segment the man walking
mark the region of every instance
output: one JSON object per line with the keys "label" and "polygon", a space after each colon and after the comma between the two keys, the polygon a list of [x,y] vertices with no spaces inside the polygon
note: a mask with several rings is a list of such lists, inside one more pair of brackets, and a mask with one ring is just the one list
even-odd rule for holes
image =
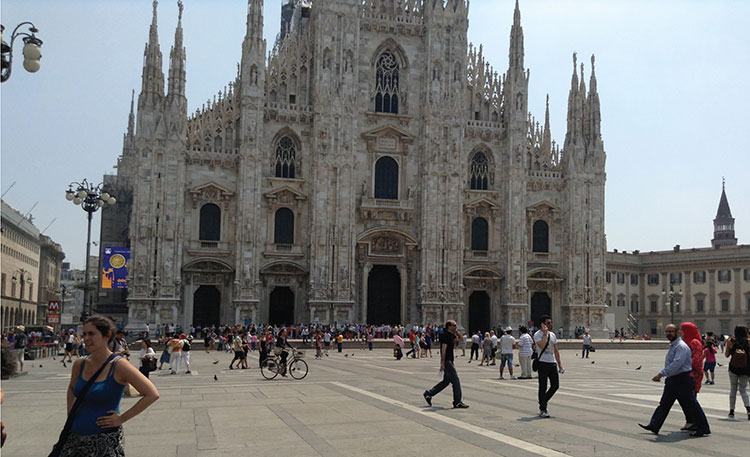
{"label": "man walking", "polygon": [[454,350],[457,327],[456,321],[450,320],[445,323],[445,330],[440,337],[441,359],[440,370],[443,374],[443,379],[431,389],[424,392],[423,395],[428,405],[432,407],[432,398],[439,393],[451,383],[453,390],[453,407],[463,409],[470,407],[462,402],[462,394],[459,379],[454,364]]}
{"label": "man walking", "polygon": [[472,344],[471,348],[470,357],[468,363],[470,363],[472,359],[478,360],[479,349],[481,341],[481,331],[479,330],[474,334],[473,334],[471,338]]}
{"label": "man walking", "polygon": [[692,370],[692,353],[690,348],[683,340],[679,334],[677,327],[673,324],[669,324],[665,330],[667,338],[671,343],[665,361],[665,368],[651,379],[655,382],[659,382],[662,377],[666,377],[664,389],[660,402],[647,425],[639,424],[640,427],[657,435],[675,401],[679,402],[686,416],[694,421],[695,429],[690,436],[700,437],[711,433],[707,419],[694,394],[694,384],[690,374]]}
{"label": "man walking", "polygon": [[508,326],[505,330],[505,332],[500,339],[501,358],[501,362],[499,370],[500,372],[500,380],[504,379],[503,373],[505,365],[507,364],[511,381],[517,379],[513,374],[513,349],[517,347],[516,341],[512,334],[512,327]]}
{"label": "man walking", "polygon": [[[534,335],[535,349],[538,355],[538,398],[540,413],[540,417],[546,418],[550,417],[547,407],[548,403],[559,387],[559,374],[564,373],[559,354],[556,335],[551,331],[552,321],[550,316],[545,315],[540,317],[540,329]],[[549,389],[547,387],[548,379],[550,384]]]}

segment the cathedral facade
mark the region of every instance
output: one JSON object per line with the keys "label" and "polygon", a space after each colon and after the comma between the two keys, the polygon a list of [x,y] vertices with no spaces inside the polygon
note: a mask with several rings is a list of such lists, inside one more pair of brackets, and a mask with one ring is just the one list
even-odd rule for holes
{"label": "cathedral facade", "polygon": [[469,330],[524,323],[550,313],[557,327],[589,326],[595,333],[605,327],[605,243],[604,224],[605,154],[600,132],[600,109],[592,56],[588,88],[574,56],[565,141],[559,146],[551,140],[548,109],[543,123],[536,122],[527,109],[529,72],[524,66],[523,34],[518,2],[511,22],[508,70],[498,73],[468,41],[468,0],[291,0],[282,9],[282,32],[269,53],[263,37],[263,0],[248,0],[247,29],[236,78],[194,114],[187,111],[185,60],[180,19],[169,58],[166,91],[157,26],[157,1],[145,51],[141,91],[132,109],[116,176],[106,177],[121,203],[103,213],[103,241],[121,242],[131,248],[127,303],[129,328],[175,321],[185,326],[230,323],[366,322],[370,324],[442,323],[450,317]]}

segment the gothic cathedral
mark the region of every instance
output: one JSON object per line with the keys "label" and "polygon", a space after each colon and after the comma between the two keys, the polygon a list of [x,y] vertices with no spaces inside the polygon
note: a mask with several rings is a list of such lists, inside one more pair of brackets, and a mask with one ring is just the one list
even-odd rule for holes
{"label": "gothic cathedral", "polygon": [[105,177],[118,191],[120,204],[104,213],[105,219],[127,221],[116,230],[131,249],[128,300],[128,327],[174,322],[184,326],[235,323],[365,322],[371,324],[441,323],[451,317],[467,330],[522,324],[549,313],[558,327],[587,326],[598,335],[605,326],[604,274],[606,245],[604,231],[605,154],[600,132],[600,108],[592,56],[588,89],[574,55],[565,140],[561,146],[551,140],[548,109],[542,125],[527,112],[529,72],[524,66],[523,30],[517,1],[511,26],[508,69],[501,75],[484,59],[483,50],[467,43],[469,0],[290,0],[282,9],[282,30],[269,54],[263,36],[263,0],[248,0],[247,29],[237,75],[219,95],[192,114],[187,112],[182,6],[170,54],[166,91],[157,28],[157,1],[154,7],[136,110],[132,109],[116,176]]}

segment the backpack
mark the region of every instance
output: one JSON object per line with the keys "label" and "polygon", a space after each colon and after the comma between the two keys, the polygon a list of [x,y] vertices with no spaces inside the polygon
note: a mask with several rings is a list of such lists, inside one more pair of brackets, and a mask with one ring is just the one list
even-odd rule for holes
{"label": "backpack", "polygon": [[738,370],[746,370],[748,367],[748,358],[750,358],[748,354],[748,345],[735,345],[733,348],[729,364],[729,367]]}
{"label": "backpack", "polygon": [[15,348],[18,349],[25,349],[26,345],[26,340],[27,338],[24,332],[17,334],[15,337]]}
{"label": "backpack", "polygon": [[183,344],[182,349],[184,351],[190,351],[191,349],[191,345],[189,341],[187,340],[183,340]]}

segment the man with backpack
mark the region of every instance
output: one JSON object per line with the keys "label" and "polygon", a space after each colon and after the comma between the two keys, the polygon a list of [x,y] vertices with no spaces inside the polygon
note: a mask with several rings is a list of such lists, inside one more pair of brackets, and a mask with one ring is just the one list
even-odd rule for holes
{"label": "man with backpack", "polygon": [[25,328],[23,325],[19,325],[16,330],[14,344],[13,348],[13,352],[20,365],[20,370],[18,371],[23,371],[24,363],[25,351],[28,339],[25,333]]}

